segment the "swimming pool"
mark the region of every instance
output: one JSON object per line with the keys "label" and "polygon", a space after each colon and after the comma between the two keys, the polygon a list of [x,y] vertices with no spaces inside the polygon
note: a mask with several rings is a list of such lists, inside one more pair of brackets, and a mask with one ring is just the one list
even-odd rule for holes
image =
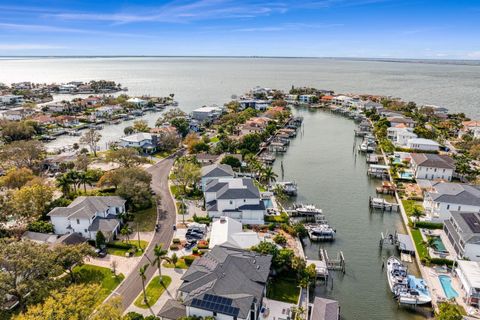
{"label": "swimming pool", "polygon": [[439,236],[435,236],[431,237],[434,239],[435,248],[434,250],[438,252],[444,253],[448,253],[448,252],[444,244]]}
{"label": "swimming pool", "polygon": [[452,286],[450,277],[445,275],[439,275],[438,277],[446,297],[448,298],[446,299],[452,299],[458,297],[458,294]]}
{"label": "swimming pool", "polygon": [[272,200],[270,199],[263,199],[263,200],[265,207],[265,208],[269,209],[267,208],[272,208],[273,206]]}
{"label": "swimming pool", "polygon": [[408,172],[406,172],[398,173],[398,175],[400,179],[409,180],[413,180],[413,174],[414,173],[406,171]]}

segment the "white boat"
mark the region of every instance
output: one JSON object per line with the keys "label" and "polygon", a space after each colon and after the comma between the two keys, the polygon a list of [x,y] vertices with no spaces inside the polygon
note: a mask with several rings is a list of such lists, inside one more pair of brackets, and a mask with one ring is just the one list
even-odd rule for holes
{"label": "white boat", "polygon": [[387,278],[390,289],[392,293],[396,294],[400,288],[406,288],[407,284],[407,267],[396,257],[392,256],[387,259]]}
{"label": "white boat", "polygon": [[334,240],[336,232],[334,229],[327,224],[320,224],[312,226],[307,226],[307,230],[309,235],[309,238],[313,241],[315,241]]}
{"label": "white boat", "polygon": [[310,216],[320,214],[322,214],[322,210],[317,208],[313,205],[295,204],[294,203],[293,207],[297,214],[300,215]]}
{"label": "white boat", "polygon": [[416,305],[427,304],[431,302],[431,298],[430,293],[426,284],[423,279],[417,278],[412,275],[407,275],[407,287],[398,288],[397,295],[398,299],[401,304]]}

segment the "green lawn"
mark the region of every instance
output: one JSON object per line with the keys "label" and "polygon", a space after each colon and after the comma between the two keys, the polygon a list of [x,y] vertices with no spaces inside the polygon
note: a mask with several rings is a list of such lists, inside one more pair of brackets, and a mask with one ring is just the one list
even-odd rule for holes
{"label": "green lawn", "polygon": [[99,303],[103,301],[122,281],[124,279],[124,275],[122,274],[114,276],[111,270],[112,269],[91,265],[86,264],[81,266],[74,268],[74,273],[76,277],[78,283],[92,284],[90,283],[100,284],[103,290],[98,294],[97,299]]}
{"label": "green lawn", "polygon": [[163,275],[161,284],[159,280],[159,276],[155,276],[150,282],[147,286],[146,291],[147,301],[146,305],[144,301],[143,290],[140,294],[135,301],[134,305],[140,308],[146,309],[155,304],[167,287],[168,287],[172,280],[169,276]]}
{"label": "green lawn", "polygon": [[[107,253],[110,254],[125,257],[128,250],[126,250],[128,249],[107,247]],[[139,257],[137,256],[141,256],[148,245],[148,241],[140,240],[140,248],[144,249],[142,250],[137,250],[134,256]],[[132,239],[127,242],[139,248],[139,244],[138,240]],[[112,243],[123,243],[126,241],[117,240],[119,241],[115,241]]]}
{"label": "green lawn", "polygon": [[427,248],[424,246],[423,241],[423,239],[420,230],[411,228],[413,229],[411,229],[413,239],[418,253],[421,260],[425,259],[425,258],[429,257],[429,254]]}
{"label": "green lawn", "polygon": [[216,136],[211,139],[210,140],[211,143],[215,143],[219,142],[219,140],[218,136]]}
{"label": "green lawn", "polygon": [[[188,267],[185,262],[184,259],[181,258],[180,257],[175,265],[175,268],[182,269],[188,269]],[[163,264],[163,267],[168,268],[172,268],[174,267],[173,264],[165,261]]]}
{"label": "green lawn", "polygon": [[280,215],[270,216],[265,216],[265,222],[282,223],[287,223],[289,219],[288,214],[287,214],[284,212],[283,211]]}
{"label": "green lawn", "polygon": [[177,150],[171,150],[167,151],[164,151],[158,152],[154,154],[153,153],[153,157],[161,159],[166,158],[175,152]]}
{"label": "green lawn", "polygon": [[424,210],[422,205],[418,201],[412,200],[402,200],[402,203],[407,215],[410,216],[412,213],[415,207],[417,207],[423,212]]}
{"label": "green lawn", "polygon": [[138,211],[133,213],[134,218],[133,222],[129,223],[133,230],[137,232],[137,222],[138,224],[138,230],[141,232],[149,232],[154,231],[157,219],[157,209],[156,205],[151,206],[153,207],[144,210]]}
{"label": "green lawn", "polygon": [[271,299],[295,304],[298,302],[298,298],[300,293],[300,289],[295,279],[283,278],[276,278],[272,279],[267,288],[267,298]]}

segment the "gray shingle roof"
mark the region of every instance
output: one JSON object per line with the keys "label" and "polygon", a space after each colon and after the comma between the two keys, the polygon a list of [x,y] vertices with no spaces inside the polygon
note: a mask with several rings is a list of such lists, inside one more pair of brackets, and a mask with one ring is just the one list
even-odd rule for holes
{"label": "gray shingle roof", "polygon": [[262,298],[264,289],[269,275],[272,256],[264,255],[249,251],[231,247],[224,245],[215,247],[201,258],[194,261],[192,265],[185,273],[182,277],[183,283],[178,290],[187,293],[184,304],[188,306],[192,304],[193,299],[203,300],[206,294],[215,295],[232,299],[232,306],[239,308],[238,318],[246,318],[253,302],[259,302]]}
{"label": "gray shingle roof", "polygon": [[201,173],[203,178],[208,177],[212,178],[219,177],[233,177],[234,173],[232,167],[228,165],[222,164],[211,164],[213,165],[206,166],[201,168]]}
{"label": "gray shingle roof", "polygon": [[315,297],[314,304],[311,317],[312,320],[339,320],[339,311],[338,302],[334,300],[327,299],[318,297]]}
{"label": "gray shingle roof", "polygon": [[480,187],[472,185],[456,183],[449,183],[439,182],[433,186],[435,191],[428,192],[428,194],[434,201],[439,202],[443,202],[464,205],[480,206]]}
{"label": "gray shingle roof", "polygon": [[[445,223],[449,229],[453,237],[458,241],[458,237],[461,237],[465,243],[473,243],[477,244],[480,243],[480,234],[479,230],[476,230],[470,226],[465,217],[467,215],[475,216],[477,219],[477,221],[480,221],[480,213],[457,211],[450,211],[451,215],[453,219],[460,229],[458,232],[451,226],[451,222],[447,220]],[[477,227],[480,228],[480,225]]]}
{"label": "gray shingle roof", "polygon": [[413,161],[419,166],[430,167],[450,169],[455,169],[455,164],[454,160],[450,157],[445,155],[430,154],[418,153],[412,153],[411,156]]}
{"label": "gray shingle roof", "polygon": [[169,299],[164,305],[160,311],[159,310],[158,316],[162,318],[163,319],[176,320],[178,319],[186,316],[186,307],[179,301],[173,299]]}
{"label": "gray shingle roof", "polygon": [[104,233],[107,233],[112,232],[119,226],[120,222],[118,219],[112,218],[102,218],[96,217],[93,221],[91,225],[89,226],[88,231],[94,231],[92,232],[101,231]]}
{"label": "gray shingle roof", "polygon": [[122,198],[117,196],[80,196],[75,199],[68,207],[57,207],[52,210],[48,214],[49,217],[56,216],[68,217],[73,219],[78,218],[90,218],[98,212],[104,212],[110,207],[119,207],[124,205],[126,201]]}

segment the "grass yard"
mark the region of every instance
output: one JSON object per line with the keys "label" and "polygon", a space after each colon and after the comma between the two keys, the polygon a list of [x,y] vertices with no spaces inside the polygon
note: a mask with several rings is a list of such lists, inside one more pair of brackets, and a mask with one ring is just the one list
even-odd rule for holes
{"label": "grass yard", "polygon": [[120,274],[116,276],[113,275],[111,269],[92,265],[85,264],[81,266],[73,268],[74,273],[78,283],[91,284],[93,283],[101,285],[102,291],[98,294],[97,299],[100,304],[124,279],[124,275]]}
{"label": "grass yard", "polygon": [[133,230],[137,232],[137,222],[138,224],[138,230],[141,232],[149,232],[154,231],[157,219],[157,209],[156,205],[151,206],[153,207],[144,210],[138,211],[133,213],[134,218],[133,222],[129,223]]}
{"label": "grass yard", "polygon": [[[188,269],[188,267],[185,262],[184,259],[181,258],[180,257],[175,265],[175,268],[182,269]],[[174,268],[173,264],[166,261],[162,264],[163,267],[168,268]]]}
{"label": "grass yard", "polygon": [[170,284],[172,280],[169,276],[162,275],[162,284],[159,280],[159,276],[155,276],[146,287],[147,305],[144,301],[143,290],[140,294],[135,301],[134,304],[136,306],[143,309],[146,309],[155,304],[165,290]]}
{"label": "grass yard", "polygon": [[296,304],[298,302],[298,298],[300,293],[300,289],[295,279],[290,279],[281,277],[283,278],[278,278],[272,279],[267,288],[267,298],[285,302],[292,303]]}
{"label": "grass yard", "polygon": [[219,141],[219,140],[218,136],[216,136],[211,139],[210,140],[211,143],[218,143]]}
{"label": "grass yard", "polygon": [[424,211],[423,207],[420,202],[413,200],[402,200],[402,203],[406,213],[410,217],[412,213],[415,207],[416,207],[422,211],[422,212]]}
{"label": "grass yard", "polygon": [[[110,254],[125,257],[127,252],[128,252],[128,249],[113,247],[107,247],[107,253]],[[140,241],[140,247],[144,250],[137,250],[134,255],[136,257],[141,256],[147,247],[149,243],[147,241],[141,240]],[[128,241],[128,243],[132,244],[138,248],[139,244],[138,240],[133,239]],[[117,240],[119,241],[115,241],[112,243],[125,243],[125,241]]]}
{"label": "grass yard", "polygon": [[283,212],[279,215],[271,216],[265,216],[265,222],[274,223],[284,223],[288,222],[289,218],[287,213]]}
{"label": "grass yard", "polygon": [[422,261],[426,258],[430,256],[429,255],[427,248],[424,246],[423,241],[423,239],[420,230],[411,228],[413,229],[411,229],[413,239],[418,253],[420,258]]}

